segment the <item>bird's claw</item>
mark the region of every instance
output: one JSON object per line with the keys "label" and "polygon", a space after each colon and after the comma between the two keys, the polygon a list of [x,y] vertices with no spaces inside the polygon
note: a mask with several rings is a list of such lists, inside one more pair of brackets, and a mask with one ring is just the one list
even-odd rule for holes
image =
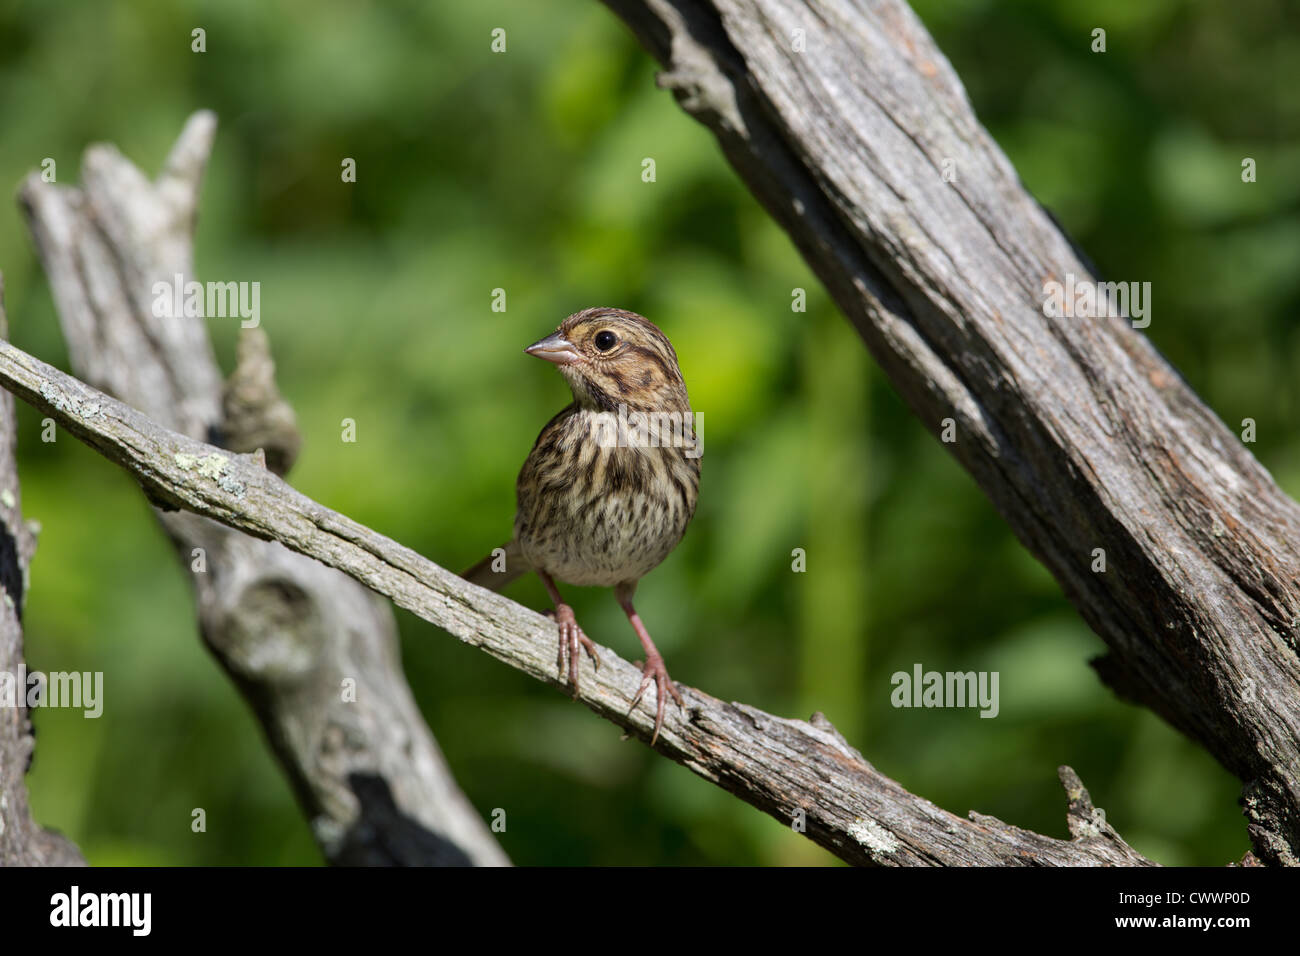
{"label": "bird's claw", "polygon": [[579,697],[579,646],[583,649],[593,664],[593,668],[599,670],[600,658],[595,644],[585,634],[577,623],[574,613],[568,605],[561,605],[555,609],[555,618],[558,624],[559,640],[558,666],[562,676],[565,671],[565,660],[567,654],[568,666],[568,677],[572,688],[574,701]]}
{"label": "bird's claw", "polygon": [[656,688],[656,717],[650,746],[654,747],[662,726],[666,697],[670,694],[679,707],[684,708],[684,701],[674,682],[669,677],[662,657],[656,655],[648,658],[642,665],[643,677],[637,692],[628,711],[628,717],[635,710],[652,681]]}

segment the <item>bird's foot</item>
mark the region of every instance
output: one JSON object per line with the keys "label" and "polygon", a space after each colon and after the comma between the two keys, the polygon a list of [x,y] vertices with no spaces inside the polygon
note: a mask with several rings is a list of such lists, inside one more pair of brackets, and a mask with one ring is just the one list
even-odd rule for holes
{"label": "bird's foot", "polygon": [[684,707],[684,701],[676,686],[669,676],[662,656],[652,653],[642,665],[643,679],[628,711],[629,716],[635,710],[652,681],[656,688],[656,717],[650,746],[654,747],[662,725],[666,698],[670,694],[679,707]]}
{"label": "bird's foot", "polygon": [[558,604],[555,610],[554,618],[557,622],[559,635],[559,646],[558,665],[561,676],[565,671],[565,661],[567,656],[569,681],[572,687],[573,699],[577,699],[579,692],[579,645],[592,661],[594,669],[599,669],[600,659],[594,643],[585,634],[577,623],[572,608],[566,604]]}

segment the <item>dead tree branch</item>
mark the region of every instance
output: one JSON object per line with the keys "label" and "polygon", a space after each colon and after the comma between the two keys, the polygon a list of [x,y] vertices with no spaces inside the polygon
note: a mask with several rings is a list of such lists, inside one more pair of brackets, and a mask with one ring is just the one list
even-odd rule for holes
{"label": "dead tree branch", "polygon": [[[354,581],[271,542],[254,540],[193,514],[158,513],[194,586],[201,633],[208,647],[248,700],[291,782],[326,859],[341,864],[500,865],[508,861],[482,820],[461,792],[410,693],[399,662],[392,609]],[[263,450],[268,463],[282,472],[292,463],[299,441],[291,410],[276,391],[267,340],[260,330],[244,330],[238,367],[224,390],[202,317],[154,315],[154,282],[188,282],[193,276],[193,233],[201,181],[217,124],[211,112],[191,116],[156,182],[152,182],[110,145],[93,146],[84,155],[82,188],[56,187],[32,174],[19,194],[51,286],[74,367],[82,377],[172,429],[243,451]]]}
{"label": "dead tree branch", "polygon": [[[1047,281],[1093,281],[1090,269],[1044,209],[1024,190],[1008,160],[976,119],[959,79],[904,0],[605,0],[665,68],[659,83],[673,91],[681,107],[714,132],[728,160],[791,237],[913,411],[936,435],[951,418],[959,431],[950,449],[1111,650],[1096,670],[1117,693],[1155,711],[1206,749],[1243,782],[1243,804],[1255,853],[1268,863],[1300,863],[1300,510],[1144,337],[1121,318],[1050,318],[1044,308]],[[1105,572],[1093,571],[1098,549],[1105,553]]]}
{"label": "dead tree branch", "polygon": [[[345,573],[417,615],[518,670],[555,687],[568,689],[556,666],[554,622],[499,595],[473,585],[401,545],[300,494],[264,466],[260,456],[234,454],[161,427],[141,413],[5,343],[0,343],[0,384],[58,421],[70,432],[131,472],[154,502],[214,519],[255,537],[277,542]],[[781,718],[683,686],[685,712],[669,707],[657,750],[785,823],[802,822],[809,837],[850,863],[886,865],[1133,865],[1147,863],[1099,819],[1068,842],[1045,837],[979,815],[967,821],[913,795],[877,771],[818,714],[811,723]],[[600,669],[583,680],[580,699],[593,711],[648,742],[653,724],[652,711],[644,707],[628,713],[640,680],[640,669],[602,646]]]}
{"label": "dead tree branch", "polygon": [[[36,546],[34,530],[21,516],[21,495],[15,459],[16,425],[13,396],[6,392],[0,396],[0,598],[0,677],[13,681],[13,706],[0,705],[0,866],[85,865],[78,849],[62,835],[40,828],[31,817],[25,779],[34,751],[33,729],[26,703],[27,687],[17,679],[24,671],[22,618],[28,582],[28,568]],[[0,279],[0,335],[8,335],[3,299],[3,283]]]}

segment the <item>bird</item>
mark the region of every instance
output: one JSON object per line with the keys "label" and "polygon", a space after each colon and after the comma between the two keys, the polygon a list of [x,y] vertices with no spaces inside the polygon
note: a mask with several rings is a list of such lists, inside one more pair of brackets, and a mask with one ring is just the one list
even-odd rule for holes
{"label": "bird", "polygon": [[579,696],[579,647],[599,669],[599,653],[558,591],[557,581],[578,586],[610,587],[643,646],[642,680],[628,713],[634,711],[651,685],[655,686],[656,708],[651,747],[658,741],[668,696],[683,708],[682,698],[632,601],[639,580],[663,561],[680,542],[694,514],[698,497],[702,440],[674,348],[665,334],[644,316],[619,308],[597,307],[570,314],[553,332],[525,348],[525,353],[554,364],[571,389],[573,400],[543,427],[518,474],[513,539],[462,574],[470,582],[497,590],[531,570],[537,572],[553,604],[559,639],[559,670]]}

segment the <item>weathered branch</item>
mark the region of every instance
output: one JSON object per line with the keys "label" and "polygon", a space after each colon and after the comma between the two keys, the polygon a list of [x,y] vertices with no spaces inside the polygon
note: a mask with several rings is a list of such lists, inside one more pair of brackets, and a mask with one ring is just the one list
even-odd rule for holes
{"label": "weathered branch", "polygon": [[[554,622],[499,595],[472,585],[405,547],[300,494],[265,467],[259,455],[236,455],[161,427],[137,411],[5,343],[0,343],[0,384],[60,422],[67,430],[131,472],[153,501],[208,517],[256,537],[275,541],[349,575],[408,610],[518,670],[555,687],[568,689],[557,667]],[[1025,831],[980,815],[968,821],[942,810],[877,772],[818,714],[811,723],[784,719],[683,686],[685,712],[669,707],[656,750],[786,823],[802,822],[809,837],[850,863],[886,865],[1083,865],[1148,863],[1099,820],[1067,842]],[[640,680],[640,669],[602,646],[600,670],[583,678],[580,700],[593,711],[648,742],[654,720],[650,707],[628,712]]]}
{"label": "weathered branch", "polygon": [[[14,681],[12,707],[0,701],[0,866],[58,865],[85,865],[78,849],[62,835],[39,827],[31,817],[25,779],[34,749],[33,731],[26,703],[27,687],[17,679],[24,670],[22,618],[28,581],[28,567],[35,549],[34,531],[22,518],[20,488],[15,460],[16,424],[13,397],[7,392],[0,396],[0,599],[0,678]],[[3,298],[3,281],[0,277],[0,337],[8,334]]]}
{"label": "weathered branch", "polygon": [[[356,864],[502,864],[508,862],[480,817],[461,793],[407,686],[399,661],[392,608],[345,576],[272,543],[250,539],[208,520],[172,512],[159,516],[194,584],[201,635],[253,708],[305,811],[321,849],[330,862]],[[55,187],[32,175],[19,194],[51,285],[74,367],[86,379],[171,428],[245,451],[261,448],[269,466],[283,472],[291,465],[299,440],[291,409],[279,396],[265,335],[249,328],[240,344],[239,365],[224,390],[202,317],[156,315],[154,282],[187,283],[193,276],[192,245],[200,182],[212,144],[216,119],[208,112],[191,116],[156,182],[151,182],[111,146],[92,146],[84,156],[82,188]]]}
{"label": "weathered branch", "polygon": [[[956,74],[903,0],[605,0],[667,69],[660,77],[685,110],[714,132],[728,159],[791,237],[915,413],[936,434],[954,419],[959,439],[947,445],[1111,650],[1096,670],[1119,694],[1151,708],[1204,747],[1243,781],[1248,827],[1257,856],[1270,863],[1297,864],[1300,846],[1300,510],[1142,335],[1121,318],[1048,318],[1044,308],[1046,281],[1092,281],[1088,267],[1046,212],[1025,192],[1008,160],[978,123]],[[1106,571],[1093,571],[1097,548],[1104,550]],[[1179,317],[1157,312],[1154,322],[1177,322]]]}

